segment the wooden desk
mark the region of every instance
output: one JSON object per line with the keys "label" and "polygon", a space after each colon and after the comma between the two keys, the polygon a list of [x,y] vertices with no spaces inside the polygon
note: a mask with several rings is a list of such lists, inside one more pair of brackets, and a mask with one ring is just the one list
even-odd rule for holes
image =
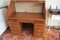
{"label": "wooden desk", "polygon": [[43,5],[42,6],[44,9],[43,8],[42,13],[37,13],[31,12],[33,13],[27,12],[21,12],[23,13],[19,12],[16,12],[15,7],[15,2],[19,2],[23,1],[26,2],[24,1],[29,2],[27,1],[32,2],[36,2],[38,0],[13,0],[12,2],[11,0],[10,6],[8,8],[7,17],[7,21],[10,29],[13,34],[20,34],[20,33],[22,30],[22,24],[26,23],[27,24],[31,23],[31,24],[35,25],[33,27],[34,31],[33,29],[34,37],[43,37],[43,40],[46,40],[47,39],[45,35],[45,12],[43,11],[45,11],[45,7],[44,3],[40,3],[40,2],[38,3]]}

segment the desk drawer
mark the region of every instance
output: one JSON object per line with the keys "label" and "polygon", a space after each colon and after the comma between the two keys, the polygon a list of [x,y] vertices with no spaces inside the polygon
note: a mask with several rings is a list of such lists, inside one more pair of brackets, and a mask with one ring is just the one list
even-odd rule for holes
{"label": "desk drawer", "polygon": [[45,22],[43,21],[37,21],[33,22],[37,25],[38,23],[40,25],[41,24],[45,25]]}
{"label": "desk drawer", "polygon": [[9,22],[8,25],[9,23],[9,27],[11,31],[11,32],[15,34],[16,33],[20,33],[21,29],[21,25],[19,23],[13,22]]}

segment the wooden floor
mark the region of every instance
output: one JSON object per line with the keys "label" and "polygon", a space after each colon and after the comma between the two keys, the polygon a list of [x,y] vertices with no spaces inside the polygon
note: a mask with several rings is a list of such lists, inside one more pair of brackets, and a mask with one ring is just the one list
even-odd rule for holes
{"label": "wooden floor", "polygon": [[[34,38],[31,34],[31,33],[26,32],[28,31],[21,32],[21,34],[17,35],[12,35],[9,29],[8,28],[0,38],[0,40],[42,40],[42,38]],[[47,33],[48,40],[59,40],[59,35],[58,30],[52,29]],[[46,32],[48,30],[47,28]]]}

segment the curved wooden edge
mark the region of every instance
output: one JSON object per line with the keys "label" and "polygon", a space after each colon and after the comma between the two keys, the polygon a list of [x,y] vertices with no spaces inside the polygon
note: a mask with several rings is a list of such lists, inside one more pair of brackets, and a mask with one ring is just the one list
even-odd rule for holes
{"label": "curved wooden edge", "polygon": [[6,13],[7,17],[9,17],[13,15],[15,11],[15,6],[14,2],[11,2],[9,6],[8,5],[7,14]]}
{"label": "curved wooden edge", "polygon": [[36,2],[45,3],[45,0],[12,0],[10,1],[19,2]]}

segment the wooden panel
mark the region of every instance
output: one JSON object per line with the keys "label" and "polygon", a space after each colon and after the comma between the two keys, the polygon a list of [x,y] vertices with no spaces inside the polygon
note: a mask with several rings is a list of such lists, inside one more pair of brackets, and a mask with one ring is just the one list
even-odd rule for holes
{"label": "wooden panel", "polygon": [[39,21],[34,21],[35,25],[45,25],[45,21],[41,21],[43,20]]}
{"label": "wooden panel", "polygon": [[21,25],[19,23],[13,22],[9,22],[9,26],[11,30],[12,33],[15,34],[19,34],[21,31]]}
{"label": "wooden panel", "polygon": [[19,12],[15,14],[11,17],[8,19],[17,19],[20,20],[20,19],[24,20],[22,19],[26,20],[30,20],[34,21],[34,22],[39,20],[40,21],[45,21],[45,17],[41,14],[43,13],[21,13]]}
{"label": "wooden panel", "polygon": [[[34,36],[38,38],[41,37],[43,37],[43,33],[37,32],[33,34],[35,35]],[[41,36],[41,34],[42,34],[42,35]]]}
{"label": "wooden panel", "polygon": [[7,17],[8,17],[12,16],[15,12],[15,7],[14,2],[11,2],[8,8],[7,13]]}
{"label": "wooden panel", "polygon": [[28,2],[32,1],[34,2],[35,1],[44,2],[46,0],[11,0],[16,2],[25,1],[30,1]]}
{"label": "wooden panel", "polygon": [[36,29],[34,30],[41,32],[39,31],[44,32],[44,27],[46,26],[42,25],[35,25],[34,29]]}
{"label": "wooden panel", "polygon": [[34,30],[34,35],[38,37],[41,36],[43,36],[44,31],[44,27],[46,26],[42,25],[35,25],[34,29],[35,31]]}
{"label": "wooden panel", "polygon": [[16,12],[29,12],[38,13],[42,13],[42,7],[43,5],[38,2],[19,2],[15,3],[15,6]]}

